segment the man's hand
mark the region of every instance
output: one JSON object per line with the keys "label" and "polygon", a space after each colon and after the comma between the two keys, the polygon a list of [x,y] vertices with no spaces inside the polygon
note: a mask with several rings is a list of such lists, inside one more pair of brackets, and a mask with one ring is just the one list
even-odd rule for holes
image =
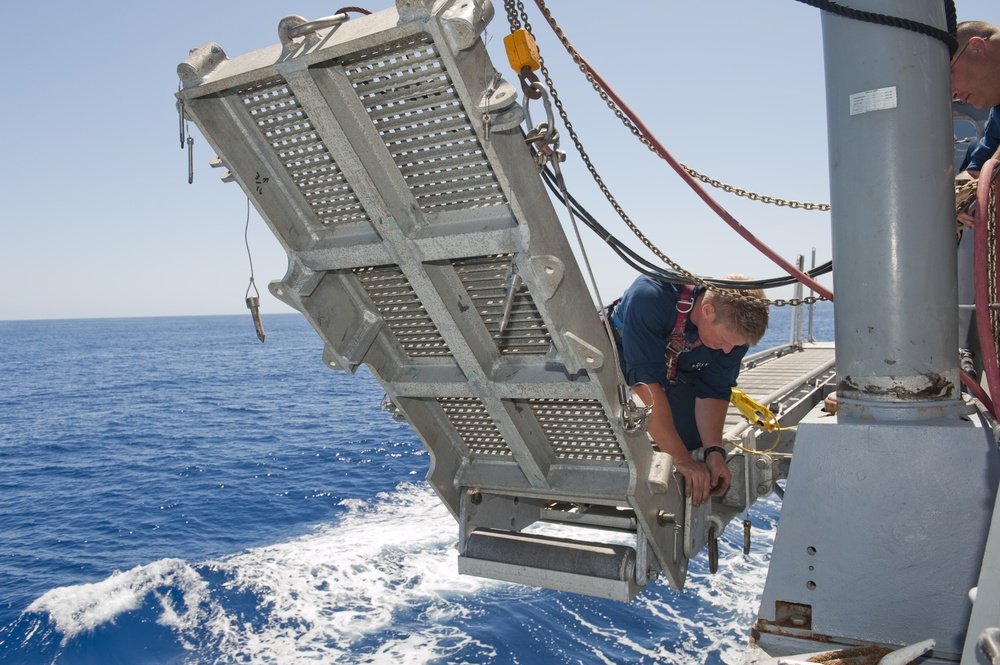
{"label": "man's hand", "polygon": [[689,454],[683,458],[678,457],[674,459],[674,468],[684,476],[684,484],[685,496],[690,497],[694,506],[698,506],[707,501],[712,490],[713,478],[708,467],[704,464],[693,459]]}
{"label": "man's hand", "polygon": [[714,453],[710,453],[706,460],[706,465],[710,475],[712,496],[721,496],[725,494],[731,482],[732,477],[724,455]]}

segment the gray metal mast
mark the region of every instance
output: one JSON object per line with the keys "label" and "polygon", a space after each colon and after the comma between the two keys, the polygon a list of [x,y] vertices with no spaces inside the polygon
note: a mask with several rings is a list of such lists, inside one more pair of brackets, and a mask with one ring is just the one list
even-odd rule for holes
{"label": "gray metal mast", "polygon": [[[954,414],[961,404],[957,365],[956,258],[953,215],[953,135],[950,106],[949,53],[945,43],[919,33],[824,13],[822,19],[826,72],[836,312],[838,390],[842,416],[873,420],[925,420]],[[942,0],[854,0],[842,3],[859,10],[906,18],[928,25],[945,27],[944,6]]]}
{"label": "gray metal mast", "polygon": [[[875,643],[893,647],[935,640],[934,657],[956,661],[962,652],[972,607],[968,594],[977,584],[1000,470],[990,433],[967,418],[958,383],[956,246],[954,233],[952,132],[948,49],[941,40],[903,29],[823,12],[830,163],[839,410],[835,418],[815,413],[800,424],[755,632],[757,645],[771,655],[828,650],[835,644]],[[945,28],[943,0],[839,0],[841,5]]]}

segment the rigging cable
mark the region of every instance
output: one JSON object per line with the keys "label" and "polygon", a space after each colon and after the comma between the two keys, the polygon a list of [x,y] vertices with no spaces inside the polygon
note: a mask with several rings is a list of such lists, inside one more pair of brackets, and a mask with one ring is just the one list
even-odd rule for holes
{"label": "rigging cable", "polygon": [[[581,217],[572,207],[560,166],[566,155],[559,147],[559,134],[555,127],[551,101],[545,85],[536,80],[531,85],[532,91],[542,99],[546,112],[546,120],[532,127],[526,139],[535,154],[535,160],[540,172],[548,172],[548,167],[553,171],[549,174],[558,189],[560,200],[565,204],[597,302],[602,304],[599,288],[577,222],[577,217]],[[653,405],[639,406],[630,397],[624,374],[616,352],[613,359],[617,380],[617,388],[623,428],[629,433],[643,431],[647,428]],[[612,348],[617,348],[610,318],[605,311],[601,319]],[[525,91],[524,109],[530,126],[529,100],[533,97]]]}
{"label": "rigging cable", "polygon": [[[553,102],[559,110],[559,114],[583,161],[599,188],[618,215],[629,228],[651,252],[691,282],[726,293],[735,298],[753,298],[735,290],[726,290],[711,286],[673,261],[655,246],[632,221],[607,187],[580,141],[556,91],[551,77],[531,35],[531,28],[521,0],[504,0],[511,32],[504,40],[512,67],[518,72],[522,88],[528,98],[538,98],[530,85],[539,79],[532,73],[536,68],[541,70]],[[598,93],[609,105],[612,110],[635,135],[648,147],[652,147],[614,104],[609,101],[606,94],[598,87],[594,86]],[[774,301],[765,299],[764,302],[775,305],[796,304],[803,302],[815,302],[816,298],[811,296],[805,299],[793,299],[789,301]],[[568,46],[572,53],[572,45]],[[521,14],[519,19],[518,8]]]}
{"label": "rigging cable", "polygon": [[[188,184],[193,184],[194,172],[194,165],[193,148],[194,140],[191,134],[186,118],[183,98],[179,97],[176,103],[176,107],[178,111],[179,119],[180,144],[181,148],[187,147],[188,175]],[[178,92],[182,91],[182,85],[180,81],[178,84]]]}
{"label": "rigging cable", "polygon": [[337,10],[334,14],[346,14],[350,12],[356,13],[364,15],[370,15],[372,12],[369,10],[361,7],[353,6],[346,6],[348,7],[343,7]]}

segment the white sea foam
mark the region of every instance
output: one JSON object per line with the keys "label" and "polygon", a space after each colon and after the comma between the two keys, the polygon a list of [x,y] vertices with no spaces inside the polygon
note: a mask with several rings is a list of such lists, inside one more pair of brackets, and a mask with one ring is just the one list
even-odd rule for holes
{"label": "white sea foam", "polygon": [[[307,659],[309,654],[330,658],[332,653],[344,656],[355,651],[357,645],[397,629],[400,634],[387,641],[380,637],[371,644],[366,662],[424,662],[439,653],[437,645],[446,639],[452,648],[470,639],[446,623],[468,612],[455,598],[476,592],[489,582],[458,575],[455,569],[455,521],[428,488],[404,484],[392,494],[382,494],[370,505],[351,501],[350,512],[336,524],[320,528],[314,533],[287,543],[259,548],[223,559],[214,564],[228,572],[232,589],[252,591],[267,608],[268,622],[259,633],[259,649],[253,657],[284,662]],[[416,610],[424,614],[428,631],[409,635],[408,628],[397,625],[397,614]],[[246,640],[246,635],[233,635],[235,641],[222,650],[230,652]]]}
{"label": "white sea foam", "polygon": [[[98,626],[113,621],[122,614],[139,609],[149,596],[154,596],[162,610],[158,622],[182,632],[193,629],[205,619],[204,605],[208,597],[208,584],[191,566],[179,559],[163,559],[150,564],[136,567],[126,572],[116,572],[108,578],[99,582],[52,589],[37,599],[28,607],[26,611],[48,615],[65,642],[82,633],[91,632]],[[169,590],[179,590],[180,599],[174,594]]]}
{"label": "white sea foam", "polygon": [[[458,526],[427,485],[402,484],[393,493],[381,494],[371,502],[344,502],[349,510],[340,520],[289,542],[248,550],[194,567],[178,559],[165,559],[115,575],[99,583],[53,589],[34,602],[28,610],[48,614],[65,641],[155,601],[160,609],[157,622],[174,630],[180,643],[195,654],[213,653],[212,662],[296,663],[307,662],[421,663],[448,659],[458,652],[478,654],[477,662],[492,662],[498,650],[477,640],[468,630],[479,618],[469,599],[478,596],[488,603],[552,602],[541,592],[456,574],[455,546]],[[624,651],[633,660],[686,664],[704,662],[707,651],[718,652],[725,663],[739,662],[762,583],[772,532],[760,529],[754,553],[745,558],[732,543],[724,542],[720,575],[691,574],[682,593],[673,592],[661,583],[642,593],[631,606],[569,605],[572,599],[556,595],[552,628],[522,626],[526,634],[556,643],[554,650],[569,662],[620,662]],[[249,619],[245,608],[232,608],[233,597],[258,604]],[[636,630],[629,618],[642,618]]]}

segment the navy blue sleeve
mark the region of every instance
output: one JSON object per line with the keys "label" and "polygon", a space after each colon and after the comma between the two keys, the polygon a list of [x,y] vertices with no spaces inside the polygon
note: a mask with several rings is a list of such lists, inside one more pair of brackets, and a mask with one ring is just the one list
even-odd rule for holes
{"label": "navy blue sleeve", "polygon": [[985,163],[989,160],[1000,146],[1000,114],[997,106],[991,109],[984,128],[984,136],[972,147],[967,155],[961,170],[980,170]]}
{"label": "navy blue sleeve", "polygon": [[621,325],[623,354],[625,360],[626,382],[630,385],[641,383],[667,385],[665,356],[666,344],[676,322],[676,298],[671,287],[662,285],[647,277],[639,277],[623,296],[616,309],[616,317]]}

